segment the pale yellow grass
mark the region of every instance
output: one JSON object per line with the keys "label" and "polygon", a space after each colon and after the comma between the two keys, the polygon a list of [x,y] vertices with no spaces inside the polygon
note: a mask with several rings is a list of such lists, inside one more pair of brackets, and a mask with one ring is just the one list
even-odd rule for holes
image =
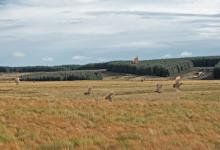
{"label": "pale yellow grass", "polygon": [[[110,149],[114,150],[121,149],[153,149],[174,150],[179,149],[194,150],[218,149],[220,144],[220,81],[185,81],[181,92],[177,92],[172,87],[172,81],[158,81],[164,85],[162,94],[154,93],[156,82],[152,81],[138,82],[140,81],[77,81],[73,82],[25,82],[18,86],[11,83],[0,83],[0,149],[43,149],[53,150],[68,149]],[[111,91],[115,91],[115,96],[112,103],[104,100],[104,97]],[[93,87],[93,94],[90,96],[85,96],[83,92],[87,91],[88,87]]]}

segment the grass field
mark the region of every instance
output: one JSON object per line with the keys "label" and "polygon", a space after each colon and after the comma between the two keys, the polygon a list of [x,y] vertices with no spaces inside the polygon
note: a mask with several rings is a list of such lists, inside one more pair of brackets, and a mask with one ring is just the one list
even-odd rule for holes
{"label": "grass field", "polygon": [[[164,90],[162,94],[153,93],[156,82],[150,81],[146,81],[142,83],[139,81],[76,81],[74,82],[25,82],[18,86],[13,83],[0,83],[0,149],[5,150],[10,149],[27,150],[34,149],[38,150],[87,149],[91,150],[102,149],[106,150],[129,149],[140,150],[144,149],[155,150],[159,149],[166,150],[174,150],[178,149],[185,150],[220,150],[220,81],[183,81],[184,85],[181,92],[176,92],[172,87],[172,81],[160,81],[164,86]],[[112,103],[105,101],[103,97],[112,91],[116,94]],[[88,86],[94,89],[92,96],[85,96],[83,93],[87,90]]]}

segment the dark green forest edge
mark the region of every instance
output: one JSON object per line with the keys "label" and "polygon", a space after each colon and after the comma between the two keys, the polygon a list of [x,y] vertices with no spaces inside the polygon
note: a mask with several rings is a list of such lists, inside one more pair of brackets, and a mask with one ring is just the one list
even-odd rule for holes
{"label": "dark green forest edge", "polygon": [[215,64],[214,72],[214,76],[216,79],[220,79],[220,61],[216,66]]}
{"label": "dark green forest edge", "polygon": [[59,71],[55,72],[44,72],[32,73],[24,75],[21,76],[21,80],[24,81],[64,81],[81,80],[102,80],[103,78],[101,73],[100,72],[90,71]]}
{"label": "dark green forest edge", "polygon": [[81,70],[88,69],[107,69],[108,71],[120,73],[126,73],[140,75],[147,75],[154,76],[167,77],[174,76],[189,72],[195,67],[214,67],[214,77],[216,78],[220,78],[220,56],[211,56],[207,57],[192,57],[188,58],[168,59],[148,60],[144,61],[140,61],[140,64],[138,65],[131,64],[131,61],[116,61],[104,63],[90,64],[82,66],[81,66],[77,69],[83,69]]}
{"label": "dark green forest edge", "polygon": [[102,76],[100,72],[96,71],[87,71],[92,70],[105,69],[110,72],[123,73],[141,75],[157,76],[164,77],[176,76],[177,75],[189,72],[195,67],[214,67],[214,77],[220,79],[220,56],[211,56],[207,57],[196,57],[184,58],[168,59],[148,60],[140,61],[139,65],[131,64],[131,61],[115,61],[103,63],[90,64],[79,66],[81,65],[73,65],[51,66],[43,66],[21,67],[0,67],[0,72],[7,73],[17,72],[21,73],[26,72],[31,72],[31,74],[25,75],[22,76],[22,80],[30,81],[42,81],[59,80],[57,81],[64,80],[101,80]]}

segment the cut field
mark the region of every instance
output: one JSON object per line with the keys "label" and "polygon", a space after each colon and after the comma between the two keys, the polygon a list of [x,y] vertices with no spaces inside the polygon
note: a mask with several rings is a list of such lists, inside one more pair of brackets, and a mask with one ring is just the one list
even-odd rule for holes
{"label": "cut field", "polygon": [[[85,149],[94,150],[98,149],[103,150],[131,149],[138,150],[146,149],[159,150],[157,149],[170,150],[182,149],[185,150],[195,150],[220,149],[220,81],[195,81],[185,80],[181,92],[176,92],[172,87],[173,81],[147,81],[143,82],[137,81],[84,81],[62,82],[24,82],[18,86],[13,83],[0,83],[0,149],[30,150],[31,149],[42,150]],[[154,93],[156,82],[161,82],[164,86],[161,94]],[[111,91],[116,92],[112,103],[104,100],[104,97]],[[83,93],[87,91],[88,87],[93,87],[93,92],[91,96],[85,96]]]}

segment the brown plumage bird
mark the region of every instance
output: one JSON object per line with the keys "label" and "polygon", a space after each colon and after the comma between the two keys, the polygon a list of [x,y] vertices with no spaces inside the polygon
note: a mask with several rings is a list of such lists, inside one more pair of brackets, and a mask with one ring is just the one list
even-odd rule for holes
{"label": "brown plumage bird", "polygon": [[107,100],[111,102],[112,102],[113,97],[114,93],[115,92],[110,92],[105,98],[105,100]]}
{"label": "brown plumage bird", "polygon": [[20,84],[20,78],[18,77],[19,78],[15,78],[14,80],[17,86],[18,85]]}
{"label": "brown plumage bird", "polygon": [[85,95],[91,95],[92,93],[92,88],[91,87],[87,89],[89,90],[83,94]]}
{"label": "brown plumage bird", "polygon": [[179,77],[176,77],[175,82],[173,85],[173,88],[175,88],[179,90],[180,90],[180,86],[184,84],[182,83],[181,82],[181,76],[177,76]]}
{"label": "brown plumage bird", "polygon": [[161,84],[156,84],[156,88],[155,92],[158,93],[162,93],[162,89],[163,85]]}

